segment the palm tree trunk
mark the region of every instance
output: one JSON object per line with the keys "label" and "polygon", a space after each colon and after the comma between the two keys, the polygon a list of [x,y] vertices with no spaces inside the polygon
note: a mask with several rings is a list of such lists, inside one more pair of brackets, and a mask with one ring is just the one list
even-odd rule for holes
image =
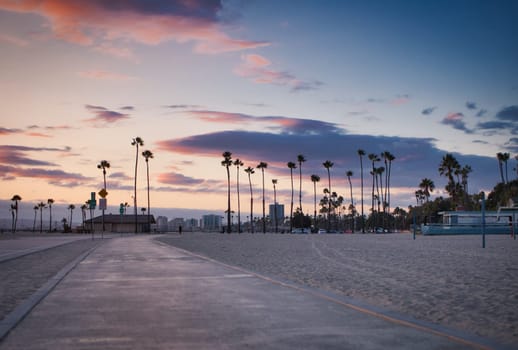
{"label": "palm tree trunk", "polygon": [[227,182],[228,184],[227,189],[228,187],[227,194],[227,233],[231,234],[231,212],[230,193],[230,173],[228,165],[226,168],[227,172]]}
{"label": "palm tree trunk", "polygon": [[290,216],[290,234],[293,228],[293,207],[294,201],[293,203],[294,197],[294,193],[293,174],[293,170],[294,169],[290,168],[291,182],[291,197]]}
{"label": "palm tree trunk", "polygon": [[300,211],[303,217],[302,202],[302,168],[302,162],[299,162],[299,203]]}
{"label": "palm tree trunk", "polygon": [[240,197],[239,178],[239,165],[237,168],[237,188],[236,186],[237,191],[237,195],[238,213],[238,232],[240,235],[241,231],[241,227],[240,210]]}
{"label": "palm tree trunk", "polygon": [[317,216],[316,203],[316,181],[314,181],[314,226],[316,227]]}
{"label": "palm tree trunk", "polygon": [[137,172],[138,166],[139,146],[137,142],[136,145],[136,157],[135,164],[134,185],[134,228],[135,234],[138,233],[138,214],[137,209],[138,211],[137,204]]}
{"label": "palm tree trunk", "polygon": [[254,229],[253,210],[253,194],[251,180],[250,176],[249,174],[249,178],[250,196],[250,219],[251,233],[254,233]]}
{"label": "palm tree trunk", "polygon": [[363,171],[363,167],[362,156],[360,156],[361,177],[361,215],[362,229],[362,233],[365,233],[365,229],[364,212],[364,190]]}
{"label": "palm tree trunk", "polygon": [[49,205],[49,232],[52,232],[52,207],[53,206]]}
{"label": "palm tree trunk", "polygon": [[150,193],[149,174],[149,164],[147,158],[146,160],[147,178],[147,204],[148,226],[147,228],[149,233],[150,229],[150,225],[151,223],[150,216],[151,218],[150,209]]}
{"label": "palm tree trunk", "polygon": [[331,196],[333,192],[331,192],[331,173],[329,170],[329,168],[327,168],[327,181],[329,185],[329,200],[327,212],[327,230],[330,231],[331,229]]}
{"label": "palm tree trunk", "polygon": [[260,169],[262,170],[262,218],[263,234],[266,233],[266,227],[265,216],[266,218],[265,211],[265,192],[264,173],[264,169]]}
{"label": "palm tree trunk", "polygon": [[31,231],[35,232],[36,228],[37,211],[38,210],[35,210],[34,219],[33,226],[33,230]]}
{"label": "palm tree trunk", "polygon": [[42,214],[43,208],[40,208],[40,233],[42,233],[42,226],[43,228],[42,223]]}

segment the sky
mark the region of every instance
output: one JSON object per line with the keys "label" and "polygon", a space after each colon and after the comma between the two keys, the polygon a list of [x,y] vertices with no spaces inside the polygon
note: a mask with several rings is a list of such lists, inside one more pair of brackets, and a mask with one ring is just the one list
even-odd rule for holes
{"label": "sky", "polygon": [[[345,173],[351,169],[354,202],[360,201],[360,161],[356,150],[363,149],[367,154],[388,151],[394,155],[391,176],[391,207],[415,205],[415,193],[422,178],[431,178],[437,186],[431,197],[445,196],[445,181],[437,171],[442,156],[451,152],[462,165],[470,165],[469,192],[490,191],[500,179],[496,152],[510,152],[509,177],[516,177],[514,157],[518,151],[518,1],[344,1],[135,0],[0,0],[0,197],[3,209],[0,217],[9,217],[9,203],[14,193],[23,197],[20,205],[30,219],[34,204],[52,197],[56,210],[73,204],[78,207],[103,187],[102,171],[96,167],[104,159],[112,165],[107,171],[108,204],[115,214],[121,201],[132,204],[136,149],[130,142],[138,136],[145,141],[139,152],[150,149],[155,157],[148,162],[152,213],[163,213],[158,208],[177,208],[224,215],[227,186],[226,169],[221,166],[222,152],[229,151],[244,163],[239,172],[242,214],[249,211],[249,183],[244,168],[266,161],[265,179],[266,203],[273,203],[272,179],[278,179],[277,200],[288,207],[291,199],[290,172],[286,164],[301,154],[308,160],[302,164],[303,211],[313,211],[313,186],[309,175],[318,174],[322,180],[316,185],[319,199],[327,185],[327,172],[321,163],[331,160],[332,190],[349,199],[349,187]],[[147,206],[146,163],[139,153],[137,207]],[[262,173],[257,169],[251,177],[256,213],[260,212]],[[237,168],[231,167],[232,210],[237,210]],[[369,162],[365,157],[364,187],[370,187]],[[297,190],[299,168],[293,171]],[[371,202],[366,189],[365,202]]]}

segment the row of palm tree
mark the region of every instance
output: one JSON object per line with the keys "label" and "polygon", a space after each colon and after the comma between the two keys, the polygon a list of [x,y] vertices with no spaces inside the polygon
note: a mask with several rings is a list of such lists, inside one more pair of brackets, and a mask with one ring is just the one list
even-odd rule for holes
{"label": "row of palm tree", "polygon": [[[369,154],[368,157],[372,164],[371,176],[372,174],[371,212],[375,213],[375,199],[379,213],[383,207],[383,213],[390,213],[390,186],[392,162],[396,159],[389,151],[381,153],[381,158],[376,154]],[[290,172],[291,193],[290,212],[290,232],[293,228],[293,214],[296,212],[303,215],[302,202],[302,164],[307,161],[304,155],[298,154],[296,162],[291,161],[286,164]],[[232,152],[226,151],[222,153],[223,159],[220,164],[225,167],[227,178],[227,225],[226,229],[227,233],[231,233],[231,204],[230,167],[233,165],[237,167],[237,192],[238,214],[238,232],[241,232],[239,178],[239,172],[240,166],[243,166],[243,162],[238,159],[232,161]],[[325,196],[324,201],[328,207],[324,210],[327,214],[327,225],[329,230],[331,224],[331,219],[336,205],[333,201],[339,198],[343,198],[332,191],[331,176],[330,171],[334,164],[331,160],[327,160],[321,164],[327,170],[328,186],[324,191]],[[365,232],[364,209],[364,191],[363,168],[363,158],[366,154],[364,150],[359,149],[358,153],[360,161],[361,177],[361,203],[362,231]],[[265,193],[264,172],[267,167],[267,162],[260,162],[255,168],[261,170],[262,176],[262,202],[263,218],[262,220],[263,232],[266,232],[265,207]],[[299,170],[299,207],[294,210],[294,187],[293,170],[297,168],[297,162]],[[349,169],[345,174],[349,183],[350,199],[351,202],[349,207],[353,214],[356,215],[351,177],[353,176],[353,172]],[[245,170],[248,176],[250,191],[250,217],[253,217],[253,190],[251,180],[251,175],[255,173],[254,168],[249,166]],[[316,183],[320,181],[320,176],[312,174],[310,178],[314,185],[314,221],[316,221],[317,211]],[[376,167],[376,162],[380,162],[382,158],[386,166]],[[274,181],[274,197],[276,197],[276,190],[277,180]],[[276,205],[276,198],[274,198],[274,205]],[[251,231],[254,232],[253,226]]]}

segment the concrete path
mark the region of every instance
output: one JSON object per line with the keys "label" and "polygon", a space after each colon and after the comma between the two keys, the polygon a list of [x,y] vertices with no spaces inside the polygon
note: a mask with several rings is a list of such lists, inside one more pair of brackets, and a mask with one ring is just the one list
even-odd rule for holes
{"label": "concrete path", "polygon": [[16,258],[36,252],[52,248],[78,240],[90,238],[90,236],[80,235],[82,236],[77,235],[69,236],[64,235],[62,236],[22,236],[11,239],[6,239],[0,240],[0,262]]}
{"label": "concrete path", "polygon": [[455,338],[442,335],[440,331],[412,325],[368,312],[363,312],[331,298],[289,286],[189,254],[183,251],[154,241],[150,237],[117,238],[106,242],[87,257],[14,329],[0,345],[0,349],[256,349],[460,349],[484,348]]}

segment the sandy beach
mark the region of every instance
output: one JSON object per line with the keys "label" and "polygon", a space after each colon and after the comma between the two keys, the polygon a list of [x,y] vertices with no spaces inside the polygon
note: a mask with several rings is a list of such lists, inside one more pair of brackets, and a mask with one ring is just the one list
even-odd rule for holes
{"label": "sandy beach", "polygon": [[506,236],[486,236],[486,248],[482,249],[481,236],[456,236],[430,237],[418,236],[414,241],[411,234],[304,235],[187,233],[183,235],[166,235],[158,239],[163,242],[268,276],[275,277],[348,296],[360,301],[405,315],[495,340],[503,344],[518,346],[518,241]]}

